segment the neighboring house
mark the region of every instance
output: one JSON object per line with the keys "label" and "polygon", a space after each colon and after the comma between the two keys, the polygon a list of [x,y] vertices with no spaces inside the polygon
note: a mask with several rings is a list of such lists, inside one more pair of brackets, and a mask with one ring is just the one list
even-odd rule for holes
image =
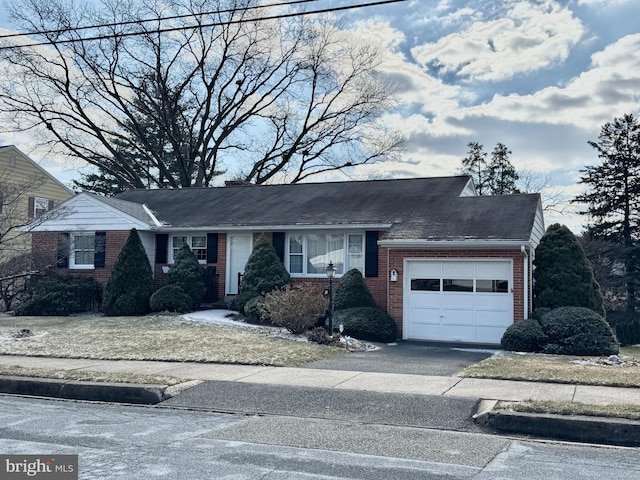
{"label": "neighboring house", "polygon": [[12,256],[29,251],[32,243],[28,233],[18,231],[18,227],[43,217],[48,212],[73,196],[73,192],[17,148],[12,146],[0,146],[0,231],[3,235],[8,231],[7,235],[2,238],[0,245],[0,261],[6,260]]}
{"label": "neighboring house", "polygon": [[337,278],[352,267],[361,270],[379,307],[388,311],[397,322],[402,338],[498,344],[505,329],[516,320],[528,317],[531,308],[532,260],[545,227],[539,195],[477,196],[470,176],[299,184],[151,190],[133,190],[111,199],[83,193],[64,203],[70,214],[37,226],[37,243],[46,244],[50,255],[58,254],[62,273],[91,275],[105,283],[131,227],[138,229],[158,284],[165,283],[168,269],[182,244],[188,243],[200,262],[219,277],[218,296],[238,294],[238,280],[257,238],[267,236],[294,280],[327,285],[325,268],[331,260],[337,268]]}

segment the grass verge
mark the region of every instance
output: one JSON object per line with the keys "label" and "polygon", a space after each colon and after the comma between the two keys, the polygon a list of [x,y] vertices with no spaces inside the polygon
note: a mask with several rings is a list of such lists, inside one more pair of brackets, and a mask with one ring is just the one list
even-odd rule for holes
{"label": "grass verge", "polygon": [[625,387],[640,387],[640,367],[637,362],[640,357],[640,350],[637,346],[620,349],[622,357],[626,362],[624,366],[615,366],[596,364],[599,359],[595,357],[570,356],[535,354],[522,354],[511,352],[505,352],[468,367],[458,374],[463,377],[531,381]]}
{"label": "grass verge", "polygon": [[572,415],[593,416],[611,418],[622,418],[634,420],[640,420],[640,405],[615,404],[605,405],[598,405],[586,404],[575,402],[531,401],[526,402],[500,402],[495,406],[494,410],[508,410],[517,412],[568,415]]}
{"label": "grass verge", "polygon": [[18,366],[0,365],[0,375],[21,376],[35,378],[43,378],[64,380],[71,381],[83,381],[113,383],[120,383],[143,384],[172,386],[184,382],[183,380],[167,376],[145,375],[120,372],[115,373],[91,371],[66,370],[34,368],[27,368]]}

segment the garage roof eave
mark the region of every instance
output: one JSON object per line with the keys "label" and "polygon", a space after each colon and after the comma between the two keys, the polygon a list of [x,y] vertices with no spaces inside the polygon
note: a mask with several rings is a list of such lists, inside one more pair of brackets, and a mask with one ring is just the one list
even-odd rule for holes
{"label": "garage roof eave", "polygon": [[413,239],[402,239],[384,240],[378,242],[379,246],[389,248],[412,248],[453,249],[472,249],[495,248],[502,249],[528,247],[532,246],[532,240],[507,240],[485,239],[443,240]]}

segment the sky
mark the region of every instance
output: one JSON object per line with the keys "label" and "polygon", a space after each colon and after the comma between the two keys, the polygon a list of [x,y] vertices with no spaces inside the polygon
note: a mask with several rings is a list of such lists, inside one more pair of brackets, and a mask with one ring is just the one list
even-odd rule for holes
{"label": "sky", "polygon": [[[489,153],[499,141],[512,151],[511,160],[517,171],[528,171],[538,183],[546,179],[550,186],[541,192],[546,205],[557,196],[570,200],[584,188],[578,184],[583,167],[601,162],[587,141],[596,141],[603,125],[627,113],[640,114],[640,5],[637,0],[500,0],[407,0],[399,3],[356,9],[340,14],[345,26],[361,37],[380,46],[383,57],[381,68],[397,85],[398,108],[387,114],[387,121],[407,137],[407,145],[401,160],[357,168],[349,177],[358,179],[453,175],[458,173],[469,142],[480,142]],[[545,210],[545,224],[564,223],[578,234],[587,218],[574,213],[581,207],[573,205],[559,211]],[[53,159],[32,157],[64,183],[78,173]],[[27,137],[0,134],[0,144],[14,144],[26,152],[30,151]],[[319,0],[314,7],[364,3],[364,0]],[[0,8],[0,28],[11,28]]]}

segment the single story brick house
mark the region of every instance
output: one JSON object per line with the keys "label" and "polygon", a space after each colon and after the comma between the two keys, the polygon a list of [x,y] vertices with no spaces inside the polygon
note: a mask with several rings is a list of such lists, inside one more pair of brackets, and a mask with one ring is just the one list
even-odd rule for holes
{"label": "single story brick house", "polygon": [[378,306],[395,318],[402,338],[498,344],[505,329],[516,320],[529,317],[532,301],[532,260],[545,227],[539,194],[519,194],[503,196],[477,196],[470,176],[449,177],[273,185],[230,185],[223,187],[150,190],[131,190],[111,199],[82,192],[61,205],[69,213],[37,226],[33,234],[33,247],[58,259],[58,271],[69,274],[91,275],[105,284],[131,228],[138,229],[158,285],[167,282],[167,272],[179,248],[187,242],[210,277],[218,280],[209,284],[209,298],[237,295],[239,280],[255,241],[261,236],[269,238],[294,281],[308,281],[327,286],[325,268],[331,260],[337,268],[336,280],[350,268],[361,270]]}

